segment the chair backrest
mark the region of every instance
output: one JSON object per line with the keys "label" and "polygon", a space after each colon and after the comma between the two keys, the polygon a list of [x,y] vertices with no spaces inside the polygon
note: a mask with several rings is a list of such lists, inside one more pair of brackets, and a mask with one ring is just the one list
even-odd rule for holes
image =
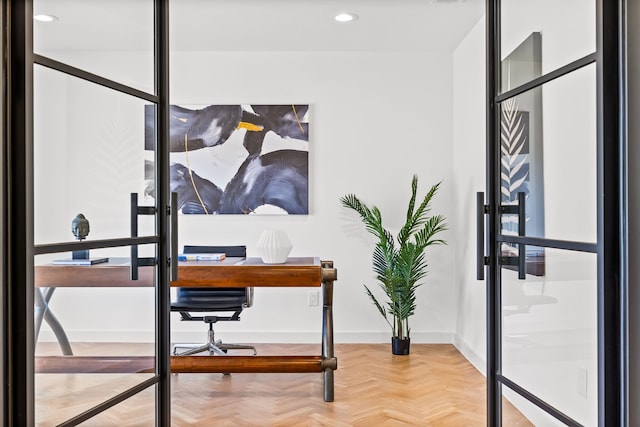
{"label": "chair backrest", "polygon": [[[177,300],[171,304],[172,311],[237,311],[252,305],[253,299],[253,288],[226,288],[222,287],[210,288],[184,288],[180,287],[177,292]],[[208,246],[186,245],[183,248],[183,253],[225,253],[227,257],[246,257],[246,246],[242,245],[230,246]]]}
{"label": "chair backrest", "polygon": [[230,246],[203,246],[185,245],[183,249],[183,253],[187,254],[188,253],[225,253],[227,257],[246,257],[246,246],[242,245]]}

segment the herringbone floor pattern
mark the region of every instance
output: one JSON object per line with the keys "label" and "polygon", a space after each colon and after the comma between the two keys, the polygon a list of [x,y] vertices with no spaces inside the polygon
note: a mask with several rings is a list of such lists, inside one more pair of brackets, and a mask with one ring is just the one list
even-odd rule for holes
{"label": "herringbone floor pattern", "polygon": [[[339,366],[335,374],[335,402],[323,402],[322,374],[235,374],[228,376],[217,374],[172,374],[172,426],[179,426],[414,426],[449,426],[460,427],[485,425],[485,378],[451,345],[412,344],[410,356],[392,356],[389,345],[375,344],[340,344],[335,346]],[[36,384],[36,410],[39,426],[55,425],[76,414],[83,405],[77,401],[83,399],[94,404],[133,380],[137,376],[109,375],[72,375],[51,374],[39,375]],[[84,426],[153,426],[153,390],[147,390],[90,420]],[[319,345],[271,345],[259,344],[259,354],[319,354]],[[510,403],[504,402],[503,426],[532,426]]]}

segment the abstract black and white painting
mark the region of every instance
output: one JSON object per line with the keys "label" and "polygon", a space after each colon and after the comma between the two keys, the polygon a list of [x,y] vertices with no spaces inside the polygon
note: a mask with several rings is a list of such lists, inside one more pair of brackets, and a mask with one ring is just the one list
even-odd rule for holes
{"label": "abstract black and white painting", "polygon": [[[170,106],[170,189],[178,193],[178,208],[184,214],[309,214],[308,181],[309,105],[287,105],[244,105]],[[155,110],[153,106],[145,106],[145,149],[152,153],[155,139]],[[153,197],[153,183],[148,179],[146,195]],[[148,158],[146,167],[149,172],[153,161]]]}

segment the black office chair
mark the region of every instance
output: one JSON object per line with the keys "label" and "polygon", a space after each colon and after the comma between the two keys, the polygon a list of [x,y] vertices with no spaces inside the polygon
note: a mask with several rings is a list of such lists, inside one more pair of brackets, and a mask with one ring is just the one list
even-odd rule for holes
{"label": "black office chair", "polygon": [[[220,340],[216,341],[213,328],[213,324],[219,321],[238,321],[240,313],[246,308],[251,306],[253,302],[253,288],[217,288],[187,288],[179,287],[177,293],[177,300],[171,303],[171,311],[179,312],[182,321],[202,321],[209,324],[208,341],[204,344],[175,344],[173,348],[173,355],[192,355],[203,352],[208,351],[210,355],[225,355],[228,350],[252,350],[254,355],[258,354],[255,347],[248,345],[222,343]],[[183,253],[225,253],[227,257],[246,257],[246,246],[184,246]],[[192,312],[201,313],[234,313],[231,315],[201,315],[193,316]],[[178,348],[189,348],[186,352],[178,353]]]}

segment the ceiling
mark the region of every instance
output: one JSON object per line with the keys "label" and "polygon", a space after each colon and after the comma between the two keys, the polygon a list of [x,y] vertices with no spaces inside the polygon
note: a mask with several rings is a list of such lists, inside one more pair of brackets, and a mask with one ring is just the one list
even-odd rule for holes
{"label": "ceiling", "polygon": [[[484,13],[484,0],[204,0],[172,0],[170,8],[170,37],[172,50],[183,51],[399,51],[404,52],[437,51],[452,51]],[[151,0],[34,0],[34,14],[44,13],[55,15],[60,20],[50,23],[34,22],[34,44],[36,52],[92,50],[134,51],[151,50],[153,46],[152,27],[153,8]],[[333,20],[334,14],[345,11],[356,13],[360,19],[350,23],[338,23]]]}

